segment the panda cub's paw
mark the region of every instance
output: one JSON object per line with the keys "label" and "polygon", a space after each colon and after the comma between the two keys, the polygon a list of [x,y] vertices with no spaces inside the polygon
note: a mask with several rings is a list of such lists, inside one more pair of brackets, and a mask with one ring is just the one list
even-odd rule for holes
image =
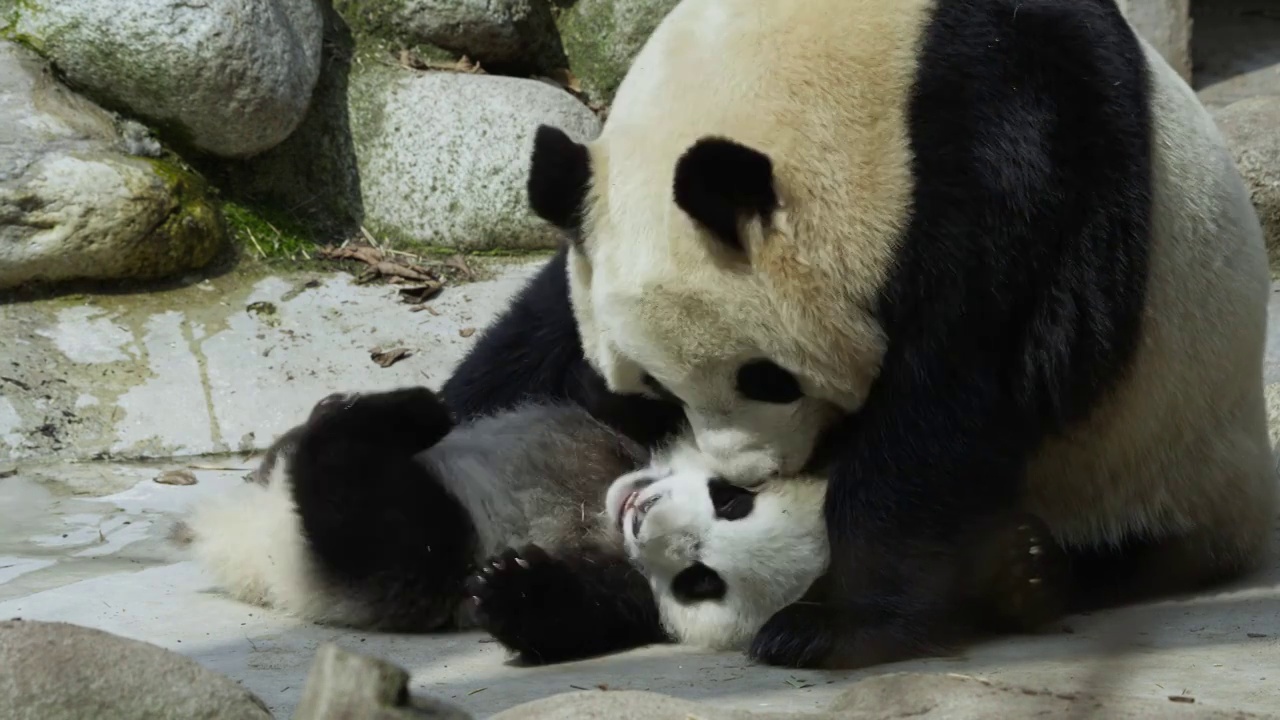
{"label": "panda cub's paw", "polygon": [[983,582],[987,589],[987,602],[1000,629],[1018,632],[1032,632],[1065,615],[1070,591],[1070,558],[1053,538],[1047,525],[1035,515],[1019,513],[997,532],[989,559],[989,575]]}
{"label": "panda cub's paw", "polygon": [[572,595],[576,582],[571,570],[536,545],[528,545],[518,550],[511,548],[483,562],[467,583],[467,592],[475,608],[481,627],[509,649],[520,653],[526,660],[535,661],[546,660],[548,646],[554,644],[558,633],[566,631],[560,624],[573,622],[571,617],[557,617],[566,610],[566,595]]}

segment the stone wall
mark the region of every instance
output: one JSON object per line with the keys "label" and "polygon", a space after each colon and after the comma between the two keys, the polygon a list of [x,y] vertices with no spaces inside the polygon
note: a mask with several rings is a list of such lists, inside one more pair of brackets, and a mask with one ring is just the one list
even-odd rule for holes
{"label": "stone wall", "polygon": [[[0,188],[0,289],[33,282],[167,277],[203,267],[250,241],[262,255],[355,237],[371,237],[394,247],[477,251],[551,248],[558,237],[525,206],[524,181],[533,130],[541,123],[557,124],[581,141],[594,137],[631,59],[677,0],[224,0],[218,3],[158,0],[105,3],[100,0],[0,0],[0,83],[16,101],[0,109],[0,132],[9,142],[0,145]],[[1186,77],[1192,77],[1192,0],[1117,0],[1135,27]],[[1231,112],[1229,135],[1277,243],[1274,172],[1266,166],[1268,111],[1256,105]],[[1217,15],[1250,27],[1279,22],[1267,15],[1267,0],[1214,0]],[[1230,96],[1231,101],[1253,98],[1267,82],[1266,59],[1249,58],[1250,85]],[[1204,95],[1228,98],[1221,82]]]}

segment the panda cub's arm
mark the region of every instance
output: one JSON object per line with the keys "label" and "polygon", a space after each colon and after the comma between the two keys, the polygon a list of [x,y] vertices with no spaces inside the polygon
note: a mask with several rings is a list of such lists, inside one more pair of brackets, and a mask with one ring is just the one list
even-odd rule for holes
{"label": "panda cub's arm", "polygon": [[510,549],[486,561],[466,586],[481,626],[525,662],[537,664],[564,662],[670,641],[659,619],[657,605],[646,578],[617,549],[597,546],[562,549],[552,553],[532,544],[519,549]]}

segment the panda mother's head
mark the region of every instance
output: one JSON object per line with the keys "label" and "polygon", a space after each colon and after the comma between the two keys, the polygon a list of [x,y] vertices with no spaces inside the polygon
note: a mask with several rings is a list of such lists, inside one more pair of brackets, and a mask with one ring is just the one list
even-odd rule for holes
{"label": "panda mother's head", "polygon": [[655,456],[649,466],[618,478],[608,490],[606,501],[609,518],[622,536],[629,559],[644,573],[653,588],[665,627],[679,642],[718,649],[742,649],[772,615],[802,598],[826,570],[829,554],[822,507],[826,482],[816,477],[775,478],[749,489],[731,483],[712,472],[713,462],[689,445],[679,445]]}
{"label": "panda mother's head", "polygon": [[[700,449],[718,462],[717,471],[735,483],[749,485],[773,474],[794,475],[804,467],[824,430],[843,413],[860,407],[877,372],[886,341],[870,310],[881,264],[873,260],[881,246],[858,247],[858,237],[882,237],[890,228],[850,227],[868,219],[829,204],[831,198],[812,195],[817,189],[787,183],[785,169],[808,161],[810,147],[781,163],[755,147],[770,145],[768,129],[739,122],[739,134],[760,139],[751,146],[717,136],[682,134],[656,124],[634,126],[620,121],[615,111],[600,138],[579,145],[560,130],[543,125],[535,135],[528,188],[531,206],[540,217],[562,228],[570,238],[568,259],[570,296],[588,360],[614,392],[662,396],[682,403]],[[845,206],[858,198],[840,198]]]}

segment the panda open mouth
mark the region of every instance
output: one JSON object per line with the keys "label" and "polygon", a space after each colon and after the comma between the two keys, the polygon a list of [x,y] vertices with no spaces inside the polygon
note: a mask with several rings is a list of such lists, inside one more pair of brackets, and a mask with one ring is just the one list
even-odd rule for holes
{"label": "panda open mouth", "polygon": [[633,537],[638,537],[644,520],[650,510],[662,496],[662,493],[656,493],[637,505],[636,501],[641,493],[637,490],[629,494],[623,504],[623,511],[620,517],[624,520],[629,510],[631,517],[631,533]]}

